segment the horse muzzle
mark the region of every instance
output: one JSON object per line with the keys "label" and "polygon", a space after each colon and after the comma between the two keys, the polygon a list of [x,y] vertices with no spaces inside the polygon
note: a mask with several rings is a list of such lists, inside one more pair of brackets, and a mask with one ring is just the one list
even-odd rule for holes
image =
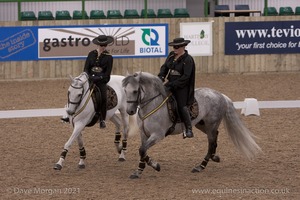
{"label": "horse muzzle", "polygon": [[127,108],[126,110],[127,114],[132,115],[136,114],[136,110],[138,109],[133,109]]}
{"label": "horse muzzle", "polygon": [[66,110],[66,113],[69,115],[73,115],[75,113],[75,109],[70,109],[70,108],[69,106]]}

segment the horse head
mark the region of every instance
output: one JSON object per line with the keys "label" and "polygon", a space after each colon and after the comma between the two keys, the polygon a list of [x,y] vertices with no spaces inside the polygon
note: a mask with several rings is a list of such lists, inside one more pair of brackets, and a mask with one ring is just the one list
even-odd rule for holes
{"label": "horse head", "polygon": [[123,80],[122,85],[125,91],[127,100],[127,110],[126,110],[129,115],[133,115],[136,113],[138,106],[142,104],[147,103],[147,101],[152,100],[159,95],[166,96],[166,92],[162,82],[158,77],[146,72],[137,72],[132,75],[127,75]]}
{"label": "horse head", "polygon": [[69,76],[71,83],[68,89],[68,105],[66,111],[69,115],[73,115],[80,104],[85,93],[86,89],[86,87],[85,86],[88,81],[88,77],[86,73],[83,73],[77,77],[73,78],[70,74]]}
{"label": "horse head", "polygon": [[138,105],[140,101],[140,90],[139,79],[139,75],[140,74],[136,73],[132,75],[129,74],[123,79],[122,84],[123,87],[126,95],[127,106],[126,111],[129,115],[134,115],[136,112]]}

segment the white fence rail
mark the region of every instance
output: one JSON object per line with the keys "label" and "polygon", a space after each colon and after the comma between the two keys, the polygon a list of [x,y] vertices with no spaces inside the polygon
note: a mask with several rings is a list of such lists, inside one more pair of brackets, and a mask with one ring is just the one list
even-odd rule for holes
{"label": "white fence rail", "polygon": [[[66,108],[56,108],[54,109],[42,109],[22,110],[14,110],[0,111],[0,119],[9,118],[17,118],[36,117],[45,117],[58,116],[62,116],[66,114],[65,109]],[[287,101],[258,101],[258,105],[259,109],[270,108],[300,108],[300,100],[289,100]],[[241,109],[245,108],[246,104],[242,101],[237,101],[239,102],[234,102],[234,105],[236,109]]]}

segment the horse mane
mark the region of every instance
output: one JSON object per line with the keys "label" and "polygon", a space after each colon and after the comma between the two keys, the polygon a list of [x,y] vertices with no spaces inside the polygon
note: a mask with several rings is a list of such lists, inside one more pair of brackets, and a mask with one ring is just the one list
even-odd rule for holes
{"label": "horse mane", "polygon": [[140,84],[145,86],[149,86],[160,93],[164,96],[166,96],[166,91],[164,86],[163,83],[159,77],[147,72],[137,72],[131,75],[127,75],[123,80],[122,85],[124,87],[126,87],[129,82],[133,82],[136,84]]}

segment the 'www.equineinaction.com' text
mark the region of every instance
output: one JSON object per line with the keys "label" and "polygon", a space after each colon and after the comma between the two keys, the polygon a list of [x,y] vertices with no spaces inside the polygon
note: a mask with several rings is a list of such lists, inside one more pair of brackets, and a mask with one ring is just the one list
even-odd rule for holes
{"label": "'www.equineinaction.com' text", "polygon": [[257,188],[220,188],[216,189],[192,189],[192,193],[197,194],[272,194],[276,195],[281,194],[289,194],[290,192],[291,191],[287,188],[275,188],[271,189]]}

